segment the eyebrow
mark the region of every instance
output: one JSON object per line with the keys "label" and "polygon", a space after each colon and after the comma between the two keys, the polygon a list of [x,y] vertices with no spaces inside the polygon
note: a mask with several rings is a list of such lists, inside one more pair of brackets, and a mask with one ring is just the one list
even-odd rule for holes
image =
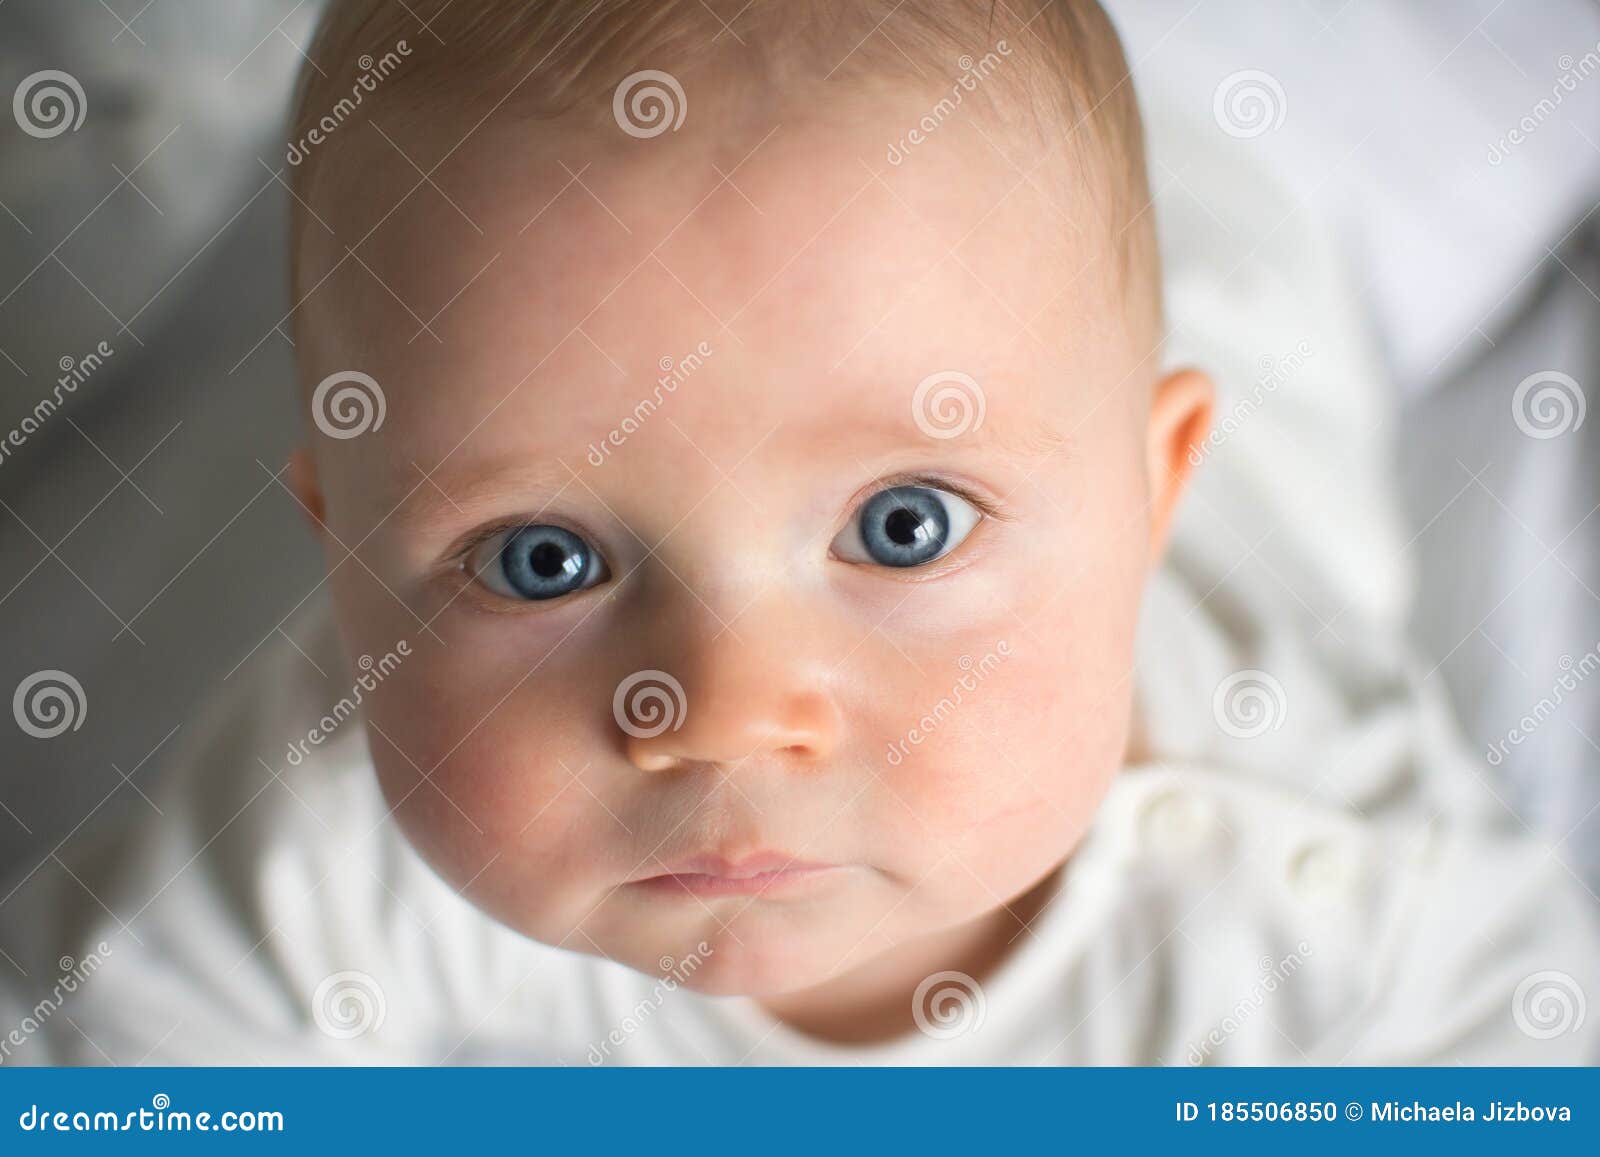
{"label": "eyebrow", "polygon": [[392,522],[424,527],[471,517],[482,508],[541,494],[545,502],[553,501],[568,486],[587,492],[576,471],[559,457],[522,457],[489,465],[475,464],[452,472],[442,463],[430,472],[413,463],[421,479],[391,515]]}
{"label": "eyebrow", "polygon": [[[424,528],[478,519],[485,508],[512,505],[525,506],[531,496],[546,505],[570,488],[583,496],[592,493],[592,488],[564,455],[547,457],[536,454],[497,462],[468,464],[456,470],[447,470],[444,463],[429,472],[413,462],[420,479],[391,515],[391,522]],[[857,447],[836,456],[856,460],[878,453],[915,449],[961,457],[976,450],[999,451],[1027,461],[1046,458],[1073,444],[1071,436],[1040,420],[1029,426],[1002,426],[986,417],[975,428],[942,440],[923,432],[907,417],[849,422],[848,436],[833,439],[832,446],[852,445]],[[521,509],[520,514],[536,515],[542,507]]]}
{"label": "eyebrow", "polygon": [[948,431],[948,436],[942,437],[918,427],[917,416],[908,406],[906,416],[890,419],[885,416],[874,421],[852,422],[849,426],[850,440],[885,448],[947,451],[956,455],[973,450],[998,451],[1023,460],[1049,457],[1072,443],[1072,438],[1047,422],[1038,419],[1029,425],[999,423],[986,413],[973,429],[959,429],[959,422],[941,424],[929,418],[930,429]]}

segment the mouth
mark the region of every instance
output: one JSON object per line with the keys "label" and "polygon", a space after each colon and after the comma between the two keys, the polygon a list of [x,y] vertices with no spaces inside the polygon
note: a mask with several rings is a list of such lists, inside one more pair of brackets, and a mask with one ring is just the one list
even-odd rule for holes
{"label": "mouth", "polygon": [[657,894],[685,896],[754,896],[795,891],[813,885],[842,871],[841,865],[807,861],[784,852],[762,852],[733,860],[714,854],[696,855],[668,863],[658,862],[659,871],[650,871],[629,881],[630,886]]}

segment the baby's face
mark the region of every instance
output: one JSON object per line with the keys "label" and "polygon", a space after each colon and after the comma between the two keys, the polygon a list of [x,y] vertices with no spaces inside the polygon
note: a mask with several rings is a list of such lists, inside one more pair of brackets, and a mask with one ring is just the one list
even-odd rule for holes
{"label": "baby's face", "polygon": [[1133,633],[1151,546],[1147,440],[1153,335],[1126,319],[1098,212],[1073,190],[1064,152],[1036,168],[1040,150],[975,117],[956,116],[894,166],[884,156],[928,110],[926,94],[884,92],[777,106],[745,93],[733,111],[690,86],[684,127],[652,138],[493,115],[396,209],[402,195],[430,168],[478,117],[428,131],[375,116],[394,144],[362,125],[368,161],[342,164],[342,195],[319,209],[335,256],[383,221],[310,299],[300,352],[310,384],[340,369],[372,375],[386,398],[383,425],[348,440],[312,433],[339,621],[351,656],[380,656],[406,638],[412,655],[367,698],[372,756],[399,823],[437,871],[493,916],[534,938],[655,972],[662,958],[702,957],[690,983],[709,991],[772,994],[815,985],[908,941],[990,914],[1051,872],[1080,840],[1125,752]]}

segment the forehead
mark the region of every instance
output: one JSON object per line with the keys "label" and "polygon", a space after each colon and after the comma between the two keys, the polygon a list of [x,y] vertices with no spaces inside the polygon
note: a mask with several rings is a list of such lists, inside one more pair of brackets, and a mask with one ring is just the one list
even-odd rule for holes
{"label": "forehead", "polygon": [[677,421],[730,432],[873,410],[912,429],[911,395],[929,375],[964,373],[1004,400],[995,426],[1072,400],[1060,382],[1113,373],[1120,352],[1113,256],[1090,199],[1078,195],[1064,148],[1054,153],[975,112],[946,120],[907,150],[908,135],[927,111],[927,95],[901,88],[786,104],[764,99],[718,104],[692,96],[681,130],[639,140],[608,122],[573,125],[499,114],[400,118],[357,126],[305,232],[322,259],[303,280],[306,379],[353,367],[378,378],[390,400],[388,421],[408,434],[418,455],[454,453],[465,433],[486,456],[507,452],[579,453],[668,377],[693,369],[695,388],[673,404]]}

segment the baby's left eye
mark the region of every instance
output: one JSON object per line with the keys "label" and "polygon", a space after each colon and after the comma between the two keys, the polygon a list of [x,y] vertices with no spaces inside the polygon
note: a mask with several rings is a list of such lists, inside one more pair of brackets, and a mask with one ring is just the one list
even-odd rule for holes
{"label": "baby's left eye", "polygon": [[984,515],[971,502],[951,492],[916,484],[889,487],[868,499],[832,543],[833,553],[842,560],[896,567],[916,567],[938,559],[958,546]]}

